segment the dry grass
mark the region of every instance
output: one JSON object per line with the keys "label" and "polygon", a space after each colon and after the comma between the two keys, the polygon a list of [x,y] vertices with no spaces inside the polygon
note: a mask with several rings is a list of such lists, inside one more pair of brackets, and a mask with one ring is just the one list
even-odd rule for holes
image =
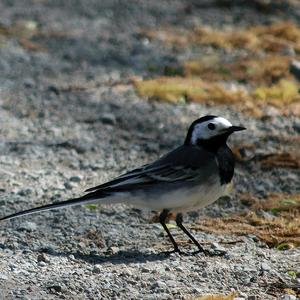
{"label": "dry grass", "polygon": [[260,155],[256,160],[260,163],[262,167],[266,169],[277,168],[286,168],[299,169],[300,167],[300,153],[298,152],[294,153],[292,152],[286,153],[288,152],[285,152],[281,153],[275,153],[263,155]]}
{"label": "dry grass", "polygon": [[237,161],[242,162],[254,160],[260,164],[263,169],[282,168],[296,169],[300,169],[300,154],[298,150],[300,147],[300,138],[298,137],[289,138],[279,137],[272,137],[268,135],[266,138],[271,139],[277,140],[278,143],[285,144],[289,144],[292,148],[287,152],[282,152],[278,148],[278,152],[262,154],[255,154],[256,145],[250,144],[241,144],[233,146],[232,149],[233,152]]}
{"label": "dry grass", "polygon": [[[228,234],[243,235],[252,234],[256,236],[261,240],[265,242],[271,247],[276,247],[281,250],[288,248],[296,247],[300,247],[300,194],[293,195],[279,194],[271,194],[265,199],[258,199],[248,195],[243,195],[242,201],[251,205],[252,212],[231,217],[214,219],[208,218],[201,220],[197,226],[193,229],[215,233],[224,234]],[[264,211],[269,213],[260,213]]]}
{"label": "dry grass", "polygon": [[[9,26],[0,25],[0,37],[7,39],[11,39],[12,38],[17,39],[21,47],[30,51],[46,51],[46,49],[41,45],[31,40],[33,37],[39,34],[38,24],[35,21],[31,20],[20,20],[16,22]],[[5,41],[3,41],[3,44],[5,44]]]}
{"label": "dry grass", "polygon": [[[195,45],[209,45],[216,48],[231,49],[244,49],[243,56],[230,63],[222,61],[219,55],[215,53],[205,57],[183,63],[183,77],[161,77],[134,83],[139,95],[154,99],[176,103],[186,101],[192,101],[210,104],[233,104],[240,110],[258,118],[264,115],[266,106],[273,106],[278,114],[300,116],[300,105],[299,84],[290,73],[291,60],[295,58],[288,55],[294,51],[300,54],[300,29],[296,24],[289,22],[282,22],[269,25],[251,27],[241,30],[230,28],[221,31],[206,27],[199,27],[185,34],[176,30],[169,29],[142,33],[152,39],[158,39],[172,45],[178,46]],[[246,85],[242,88],[241,83]]]}
{"label": "dry grass", "polygon": [[190,43],[190,34],[185,31],[181,31],[177,29],[176,31],[172,28],[166,28],[162,30],[141,30],[140,33],[141,36],[153,40],[157,39],[164,42],[165,43],[173,46],[173,45],[181,47],[183,47],[189,43]]}
{"label": "dry grass", "polygon": [[282,80],[275,85],[269,86],[264,86],[256,88],[253,95],[256,99],[261,100],[266,103],[274,106],[279,107],[287,105],[294,103],[300,103],[300,96],[298,90],[300,85],[293,81]]}
{"label": "dry grass", "polygon": [[280,22],[269,25],[257,26],[250,27],[242,30],[237,30],[233,28],[229,28],[224,30],[215,30],[207,26],[196,27],[193,31],[187,32],[183,32],[176,29],[169,28],[155,31],[144,31],[140,33],[150,39],[157,39],[165,43],[177,46],[196,45],[206,45],[218,48],[226,49],[230,50],[235,49],[246,49],[252,52],[261,53],[262,51],[276,53],[283,52],[292,48],[298,53],[300,52],[300,28],[295,24],[291,22]]}
{"label": "dry grass", "polygon": [[300,116],[300,96],[298,92],[297,82],[291,81],[283,80],[269,87],[265,86],[260,87],[251,92],[238,86],[231,89],[227,86],[221,83],[208,82],[198,78],[182,77],[163,77],[142,81],[135,81],[134,84],[137,91],[140,96],[160,101],[165,101],[173,103],[192,102],[211,104],[226,104],[235,105],[240,111],[248,113],[254,116],[259,117],[263,114],[263,110],[266,105],[270,105],[280,109],[283,114]]}
{"label": "dry grass", "polygon": [[195,300],[234,300],[234,299],[236,295],[235,293],[231,293],[230,295],[223,295],[219,294],[213,295],[205,295],[194,298],[192,299]]}
{"label": "dry grass", "polygon": [[[252,199],[253,203],[251,207],[253,209],[256,211],[258,210],[271,211],[274,213],[286,212],[290,212],[293,210],[298,210],[300,213],[300,194],[289,195],[287,194],[279,194],[273,193],[275,194],[270,194],[267,199],[259,200],[254,198]],[[246,197],[248,196],[243,196]]]}
{"label": "dry grass", "polygon": [[289,71],[289,67],[291,62],[290,58],[286,56],[274,55],[267,55],[263,57],[253,58],[241,58],[232,63],[223,63],[220,61],[218,56],[212,56],[197,60],[189,61],[184,64],[185,77],[199,77],[205,80],[212,80],[216,81],[225,80],[235,80],[246,83],[255,84],[261,84],[263,83],[267,85],[277,82],[283,78],[291,78]]}
{"label": "dry grass", "polygon": [[300,50],[300,28],[295,24],[291,22],[281,22],[279,23],[275,23],[271,25],[267,26],[259,26],[249,29],[251,33],[252,32],[258,37],[260,41],[259,46],[266,51],[272,52],[276,52],[281,51],[285,49],[285,47],[289,48],[292,47],[298,54]]}
{"label": "dry grass", "polygon": [[231,49],[238,48],[243,48],[254,49],[258,47],[259,42],[259,38],[254,33],[249,30],[243,30],[239,31],[233,30],[226,30],[222,31],[214,30],[209,27],[199,27],[194,30],[190,40],[191,44],[208,45],[217,48]]}
{"label": "dry grass", "polygon": [[38,31],[38,27],[36,22],[31,20],[20,20],[10,25],[12,26],[7,26],[1,25],[0,28],[0,35],[10,37],[26,38],[30,38],[35,35]]}
{"label": "dry grass", "polygon": [[236,103],[245,98],[244,92],[242,90],[230,91],[227,90],[220,85],[215,83],[209,83],[197,78],[169,77],[159,77],[155,79],[142,81],[135,81],[135,86],[139,94],[143,96],[158,100],[162,100],[174,103],[189,101],[208,103],[215,104],[213,103],[224,104],[228,102],[232,103]]}

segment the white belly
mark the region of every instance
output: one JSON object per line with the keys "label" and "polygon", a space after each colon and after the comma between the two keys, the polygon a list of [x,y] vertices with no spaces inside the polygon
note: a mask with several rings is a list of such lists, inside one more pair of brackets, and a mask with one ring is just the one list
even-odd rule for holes
{"label": "white belly", "polygon": [[171,210],[175,212],[183,212],[192,211],[203,208],[214,202],[222,196],[226,195],[227,185],[221,185],[218,181],[213,185],[209,186],[200,186],[194,190],[187,193],[185,192],[175,194],[174,197],[178,198],[177,203],[178,201],[178,205],[174,206]]}
{"label": "white belly", "polygon": [[148,208],[155,210],[159,210],[168,209],[174,212],[180,212],[193,211],[204,207],[212,203],[222,196],[228,194],[228,188],[231,184],[225,185],[221,185],[219,180],[217,177],[216,180],[211,181],[206,185],[200,185],[189,188],[165,191],[162,193],[155,196],[147,194],[137,194],[133,195],[128,193],[121,193],[111,198],[105,203],[122,202],[135,207]]}

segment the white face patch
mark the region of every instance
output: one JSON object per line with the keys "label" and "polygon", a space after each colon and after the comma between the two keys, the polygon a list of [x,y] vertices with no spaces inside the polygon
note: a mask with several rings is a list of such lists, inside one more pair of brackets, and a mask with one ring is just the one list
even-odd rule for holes
{"label": "white face patch", "polygon": [[195,125],[191,137],[191,143],[195,145],[196,144],[198,139],[202,139],[206,140],[219,135],[223,133],[225,128],[226,129],[232,126],[232,124],[226,119],[221,117],[217,117],[212,119]]}

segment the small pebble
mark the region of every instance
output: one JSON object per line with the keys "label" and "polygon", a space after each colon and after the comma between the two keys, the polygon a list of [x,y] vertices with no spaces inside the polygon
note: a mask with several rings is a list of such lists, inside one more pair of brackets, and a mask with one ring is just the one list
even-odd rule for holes
{"label": "small pebble", "polygon": [[38,255],[37,260],[39,262],[49,263],[50,262],[47,258],[44,253],[42,253]]}
{"label": "small pebble", "polygon": [[281,298],[281,300],[297,300],[297,297],[293,295],[285,294],[287,295],[283,295]]}
{"label": "small pebble", "polygon": [[30,196],[28,195],[32,194],[32,189],[28,188],[27,189],[23,189],[18,192],[18,195],[23,196]]}
{"label": "small pebble", "polygon": [[266,263],[262,263],[261,266],[261,270],[264,271],[270,271],[271,269],[271,267]]}
{"label": "small pebble", "polygon": [[158,280],[157,282],[153,284],[151,288],[154,289],[160,288],[158,289],[163,290],[167,289],[167,285],[163,282]]}
{"label": "small pebble", "polygon": [[295,60],[291,62],[290,68],[290,72],[299,80],[300,80],[300,61]]}
{"label": "small pebble", "polygon": [[65,182],[64,185],[64,187],[68,190],[72,190],[73,189],[73,185],[69,182]]}
{"label": "small pebble", "polygon": [[217,252],[221,254],[225,254],[227,252],[226,249],[219,244],[215,242],[213,243],[212,244],[212,248],[213,248],[215,252]]}
{"label": "small pebble", "polygon": [[0,280],[8,280],[8,276],[4,275],[6,274],[1,274],[0,272]]}
{"label": "small pebble", "polygon": [[110,247],[108,251],[112,254],[117,254],[120,250],[120,248],[115,246],[111,246],[113,247]]}
{"label": "small pebble", "polygon": [[41,261],[39,263],[38,261],[38,266],[43,267],[45,267],[47,264],[45,262]]}
{"label": "small pebble", "polygon": [[150,273],[151,270],[149,268],[143,267],[141,270],[142,273]]}
{"label": "small pebble", "polygon": [[47,289],[51,290],[55,290],[53,291],[60,293],[58,292],[62,292],[62,287],[59,285],[50,285],[52,286],[48,286]]}
{"label": "small pebble", "polygon": [[18,228],[18,230],[24,231],[22,230],[29,231],[35,231],[37,228],[37,224],[33,222],[28,221],[24,221],[26,222],[21,223]]}
{"label": "small pebble", "polygon": [[69,180],[72,182],[79,183],[81,180],[82,179],[78,176],[72,176],[72,178],[71,176]]}
{"label": "small pebble", "polygon": [[296,123],[296,121],[293,125],[293,129],[298,133],[300,133],[300,122]]}
{"label": "small pebble", "polygon": [[103,124],[114,125],[116,124],[116,118],[114,114],[110,113],[104,113],[100,118]]}
{"label": "small pebble", "polygon": [[96,267],[95,265],[93,269],[92,272],[97,274],[101,273],[101,267],[96,265]]}

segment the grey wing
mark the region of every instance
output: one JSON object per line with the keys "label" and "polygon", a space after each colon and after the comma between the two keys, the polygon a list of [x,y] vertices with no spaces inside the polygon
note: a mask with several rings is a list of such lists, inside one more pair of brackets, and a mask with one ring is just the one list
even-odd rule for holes
{"label": "grey wing", "polygon": [[151,185],[160,184],[164,182],[175,183],[186,181],[200,181],[205,179],[218,172],[218,169],[214,154],[211,153],[203,149],[196,147],[181,146],[161,158],[153,163],[133,170],[120,176],[113,180],[106,183],[87,190],[86,192],[119,192],[124,191],[137,190]]}

